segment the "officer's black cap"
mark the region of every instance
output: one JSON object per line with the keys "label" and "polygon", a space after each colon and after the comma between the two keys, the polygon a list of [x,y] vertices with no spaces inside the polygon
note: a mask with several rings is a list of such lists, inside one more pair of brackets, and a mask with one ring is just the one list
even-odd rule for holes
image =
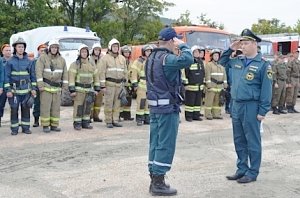
{"label": "officer's black cap", "polygon": [[241,40],[240,38],[241,42],[243,40],[250,40],[258,42],[261,42],[261,38],[260,38],[254,34],[251,30],[247,29],[244,29],[241,34]]}

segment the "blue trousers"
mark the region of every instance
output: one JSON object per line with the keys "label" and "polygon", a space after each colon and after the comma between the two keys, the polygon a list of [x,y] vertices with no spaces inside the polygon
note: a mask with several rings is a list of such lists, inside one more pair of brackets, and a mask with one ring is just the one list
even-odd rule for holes
{"label": "blue trousers", "polygon": [[0,118],[3,117],[4,113],[4,108],[6,103],[7,97],[6,96],[6,92],[2,91],[4,92],[0,95]]}
{"label": "blue trousers", "polygon": [[[22,131],[26,131],[29,130],[30,126],[30,108],[26,107],[23,107],[22,102],[25,99],[26,95],[17,95],[7,99],[10,105],[11,109],[11,131],[14,132],[18,132],[19,126],[20,125],[22,129]],[[21,122],[19,122],[18,111],[19,111],[19,107],[21,107]]]}
{"label": "blue trousers", "polygon": [[261,162],[262,150],[261,144],[260,125],[260,121],[257,120],[258,109],[258,105],[259,105],[257,101],[239,102],[233,101],[232,112],[232,117],[233,133],[235,149],[237,154],[237,169],[236,173],[240,175],[246,175],[252,178],[256,178],[258,175]]}
{"label": "blue trousers", "polygon": [[165,175],[171,168],[172,163],[175,151],[177,134],[178,133],[179,117],[179,113],[163,114],[156,114],[150,113],[150,137],[149,158],[149,162],[148,166],[150,174],[159,175]]}

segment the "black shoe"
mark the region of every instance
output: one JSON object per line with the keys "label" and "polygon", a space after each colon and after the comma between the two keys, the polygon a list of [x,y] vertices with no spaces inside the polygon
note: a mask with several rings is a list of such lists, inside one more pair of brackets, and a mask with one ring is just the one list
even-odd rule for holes
{"label": "black shoe", "polygon": [[34,122],[33,127],[39,127],[39,117],[37,116],[38,117],[34,117]]}
{"label": "black shoe", "polygon": [[12,130],[11,135],[16,136],[14,135],[18,135],[18,132],[13,131]]}
{"label": "black shoe", "polygon": [[256,178],[252,178],[248,176],[244,175],[246,176],[244,176],[239,179],[237,179],[237,182],[240,183],[248,183],[256,181]]}
{"label": "black shoe", "polygon": [[186,118],[187,123],[188,122],[192,122],[194,120],[191,118]]}
{"label": "black shoe", "polygon": [[92,121],[97,122],[103,122],[103,120],[97,117],[92,119],[94,120]]}
{"label": "black shoe", "polygon": [[22,133],[29,134],[31,134],[32,133],[30,129],[28,129],[23,131],[22,132]]}
{"label": "black shoe", "polygon": [[281,114],[287,114],[287,112],[281,109],[280,109],[277,111]]}
{"label": "black shoe", "polygon": [[230,180],[236,180],[241,178],[245,175],[233,174],[235,175],[226,176],[227,179]]}
{"label": "black shoe", "polygon": [[133,121],[135,119],[133,118],[129,117],[131,118],[124,118],[124,121]]}
{"label": "black shoe", "polygon": [[205,119],[209,120],[213,120],[213,118],[212,117],[208,117]]}
{"label": "black shoe", "polygon": [[85,123],[82,123],[82,128],[85,129],[93,129],[93,126],[89,125],[91,124],[87,122],[83,122]]}
{"label": "black shoe", "polygon": [[[151,193],[152,186],[153,182],[153,174],[150,173],[149,175],[151,180],[149,188],[149,193]],[[170,188],[170,185],[165,183],[166,187],[169,188]]]}
{"label": "black shoe", "polygon": [[114,123],[111,124],[115,127],[121,127],[123,126],[119,123],[112,122]]}
{"label": "black shoe", "polygon": [[194,119],[193,117],[193,120],[198,121],[202,121],[203,119],[199,117],[195,117]]}
{"label": "black shoe", "polygon": [[51,126],[50,129],[51,131],[60,132],[61,130],[61,128],[59,128],[56,126]]}
{"label": "black shoe", "polygon": [[79,131],[80,130],[82,129],[81,125],[76,124],[75,126],[74,124],[74,129]]}
{"label": "black shoe", "polygon": [[280,113],[278,109],[277,108],[273,110],[273,114],[278,115],[280,115]]}
{"label": "black shoe", "polygon": [[107,124],[107,128],[113,128],[113,124],[111,123],[107,123],[106,126]]}
{"label": "black shoe", "polygon": [[170,196],[175,195],[177,194],[177,190],[172,188],[169,185],[169,187],[165,184],[164,175],[153,175],[152,178],[152,185],[150,187],[150,193],[154,196]]}
{"label": "black shoe", "polygon": [[288,111],[286,112],[290,113],[294,113],[294,110],[292,109],[288,109]]}
{"label": "black shoe", "polygon": [[50,129],[49,126],[43,126],[43,132],[48,133],[50,133]]}

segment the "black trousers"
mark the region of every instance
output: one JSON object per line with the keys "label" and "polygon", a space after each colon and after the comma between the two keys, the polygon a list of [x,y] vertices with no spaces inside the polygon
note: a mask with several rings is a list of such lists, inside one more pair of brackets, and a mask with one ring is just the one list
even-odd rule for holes
{"label": "black trousers", "polygon": [[202,101],[203,92],[202,90],[198,91],[192,91],[186,90],[185,95],[185,116],[186,120],[188,118],[196,119],[200,117],[200,113]]}

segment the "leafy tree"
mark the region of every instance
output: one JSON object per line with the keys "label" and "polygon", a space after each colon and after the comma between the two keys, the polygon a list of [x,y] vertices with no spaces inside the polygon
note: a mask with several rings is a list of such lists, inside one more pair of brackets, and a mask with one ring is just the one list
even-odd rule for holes
{"label": "leafy tree", "polygon": [[274,18],[270,20],[264,19],[258,19],[258,22],[254,24],[252,24],[252,31],[253,31],[258,34],[268,34],[285,33],[289,33],[293,31],[293,30],[290,26],[286,26],[285,23],[281,23],[279,19]]}
{"label": "leafy tree", "polygon": [[190,11],[188,10],[186,10],[185,13],[182,13],[179,18],[180,19],[177,19],[175,23],[176,25],[177,26],[192,25],[192,23],[190,19]]}
{"label": "leafy tree", "polygon": [[207,14],[201,13],[202,14],[198,17],[197,17],[199,21],[200,24],[209,26],[210,27],[211,27],[223,30],[224,29],[224,25],[223,23],[219,23],[215,21],[210,20],[212,19],[207,18]]}

